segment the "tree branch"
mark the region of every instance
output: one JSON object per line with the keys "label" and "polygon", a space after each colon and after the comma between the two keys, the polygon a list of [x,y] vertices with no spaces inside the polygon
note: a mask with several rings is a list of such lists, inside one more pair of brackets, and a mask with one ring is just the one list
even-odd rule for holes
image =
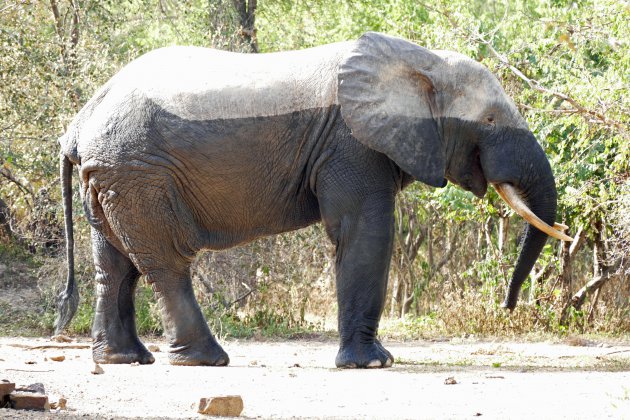
{"label": "tree branch", "polygon": [[546,112],[571,113],[576,113],[585,118],[588,122],[602,124],[619,129],[625,130],[625,125],[618,121],[607,118],[604,114],[587,108],[582,105],[574,98],[564,93],[554,91],[544,87],[537,81],[529,78],[519,69],[510,63],[506,57],[496,51],[491,42],[485,39],[478,33],[471,33],[462,28],[453,18],[449,11],[440,10],[423,3],[419,3],[428,10],[432,10],[440,14],[446,18],[453,28],[458,30],[469,40],[486,46],[491,53],[496,58],[515,75],[524,82],[532,89],[539,92],[550,95],[570,104],[574,109],[552,110],[540,110]]}
{"label": "tree branch", "polygon": [[580,248],[584,241],[586,237],[583,226],[580,225],[570,245],[569,250],[569,257],[573,259],[574,256]]}
{"label": "tree branch", "polygon": [[0,14],[6,12],[6,11],[11,9],[15,7],[16,7],[17,4],[15,3],[11,4],[9,4],[4,7],[1,9],[0,10]]}
{"label": "tree branch", "polygon": [[593,122],[597,122],[620,129],[624,128],[622,123],[608,118],[602,113],[592,110],[586,108],[573,98],[563,93],[550,90],[544,87],[537,81],[529,78],[521,71],[509,62],[507,58],[496,51],[490,42],[477,35],[477,37],[472,39],[486,46],[491,53],[506,67],[515,75],[526,83],[530,88],[539,92],[553,96],[561,100],[569,103],[574,109],[560,110],[552,110],[555,111],[560,111],[568,113],[577,113],[583,116],[587,115],[599,121],[593,121],[589,119],[586,121]]}
{"label": "tree branch", "polygon": [[600,289],[604,284],[618,275],[618,270],[621,265],[621,258],[618,258],[612,265],[605,268],[600,275],[596,276],[584,285],[571,299],[567,305],[566,310],[570,306],[579,311],[587,296]]}
{"label": "tree branch", "polygon": [[[0,167],[0,175],[16,185],[21,192],[31,197],[35,195],[30,185],[26,185],[17,179],[12,173],[9,169],[3,166],[4,167]],[[30,210],[32,206],[28,198],[26,198],[26,203]]]}

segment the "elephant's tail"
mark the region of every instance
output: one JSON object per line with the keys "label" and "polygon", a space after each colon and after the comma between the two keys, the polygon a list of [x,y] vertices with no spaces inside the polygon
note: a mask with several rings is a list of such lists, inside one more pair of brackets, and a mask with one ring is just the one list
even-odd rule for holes
{"label": "elephant's tail", "polygon": [[55,334],[61,333],[70,322],[75,314],[79,303],[79,295],[74,274],[74,242],[73,231],[72,208],[72,163],[68,157],[62,154],[60,158],[60,178],[64,213],[66,244],[67,266],[67,280],[65,289],[59,294],[57,302],[58,316],[55,322]]}

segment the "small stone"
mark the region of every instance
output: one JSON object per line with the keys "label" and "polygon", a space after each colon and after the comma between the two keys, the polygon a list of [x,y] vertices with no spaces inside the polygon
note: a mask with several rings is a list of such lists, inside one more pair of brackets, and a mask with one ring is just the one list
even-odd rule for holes
{"label": "small stone", "polygon": [[223,397],[201,398],[200,400],[198,412],[202,414],[206,414],[215,416],[232,417],[239,417],[244,407],[241,396],[221,396]]}
{"label": "small stone", "polygon": [[150,345],[148,345],[148,350],[152,352],[159,352],[161,351],[159,346],[152,344]]}
{"label": "small stone", "polygon": [[44,395],[46,394],[45,388],[43,384],[41,383],[34,383],[25,387],[23,386],[16,388],[17,393],[18,392],[25,392],[36,393]]}
{"label": "small stone", "polygon": [[65,356],[63,355],[59,355],[57,356],[52,356],[49,358],[53,361],[57,362],[61,362],[65,360]]}
{"label": "small stone", "polygon": [[1,400],[7,395],[8,395],[15,390],[15,383],[12,383],[6,380],[2,380],[0,383],[0,400]]}
{"label": "small stone", "polygon": [[97,375],[103,374],[105,373],[101,366],[97,363],[96,362],[95,367],[91,372],[92,374]]}
{"label": "small stone", "polygon": [[51,341],[52,341],[60,343],[68,343],[73,341],[72,339],[64,335],[55,335],[51,337]]}
{"label": "small stone", "polygon": [[10,401],[12,409],[23,410],[35,410],[46,411],[50,409],[50,407],[47,396],[42,394],[37,393],[25,392],[17,392],[17,391],[10,394]]}
{"label": "small stone", "polygon": [[453,385],[458,383],[455,379],[454,377],[449,377],[445,379],[444,384],[447,385]]}
{"label": "small stone", "polygon": [[55,402],[51,402],[50,405],[50,409],[53,410],[67,410],[67,399],[61,397]]}

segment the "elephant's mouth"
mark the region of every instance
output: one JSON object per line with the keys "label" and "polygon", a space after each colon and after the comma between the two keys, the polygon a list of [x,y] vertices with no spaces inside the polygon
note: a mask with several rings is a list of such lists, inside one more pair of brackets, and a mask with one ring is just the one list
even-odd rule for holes
{"label": "elephant's mouth", "polygon": [[480,153],[477,149],[475,153],[475,157],[473,160],[472,171],[472,176],[469,183],[465,188],[467,189],[480,198],[484,197],[487,191],[487,187],[488,183],[485,177],[481,164]]}
{"label": "elephant's mouth", "polygon": [[501,197],[514,211],[522,217],[530,224],[548,235],[560,240],[567,241],[571,241],[574,240],[563,232],[569,228],[565,225],[555,223],[553,227],[543,221],[531,211],[525,202],[521,198],[516,188],[507,183],[497,183],[492,185]]}
{"label": "elephant's mouth", "polygon": [[447,170],[446,177],[449,181],[462,187],[464,190],[469,191],[479,198],[483,198],[487,191],[488,182],[484,174],[481,164],[480,153],[478,149],[476,149],[473,155],[471,164],[465,172],[461,173],[453,173],[449,170]]}

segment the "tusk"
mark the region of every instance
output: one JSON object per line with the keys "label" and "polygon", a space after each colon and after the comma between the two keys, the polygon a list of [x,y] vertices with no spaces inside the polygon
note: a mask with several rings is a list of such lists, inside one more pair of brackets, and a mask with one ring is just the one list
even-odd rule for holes
{"label": "tusk", "polygon": [[493,184],[495,189],[501,197],[512,209],[529,223],[548,235],[560,240],[567,241],[574,241],[571,237],[561,231],[569,228],[567,226],[560,224],[555,224],[553,228],[544,222],[532,212],[519,196],[514,187],[506,183],[502,183],[500,184]]}

